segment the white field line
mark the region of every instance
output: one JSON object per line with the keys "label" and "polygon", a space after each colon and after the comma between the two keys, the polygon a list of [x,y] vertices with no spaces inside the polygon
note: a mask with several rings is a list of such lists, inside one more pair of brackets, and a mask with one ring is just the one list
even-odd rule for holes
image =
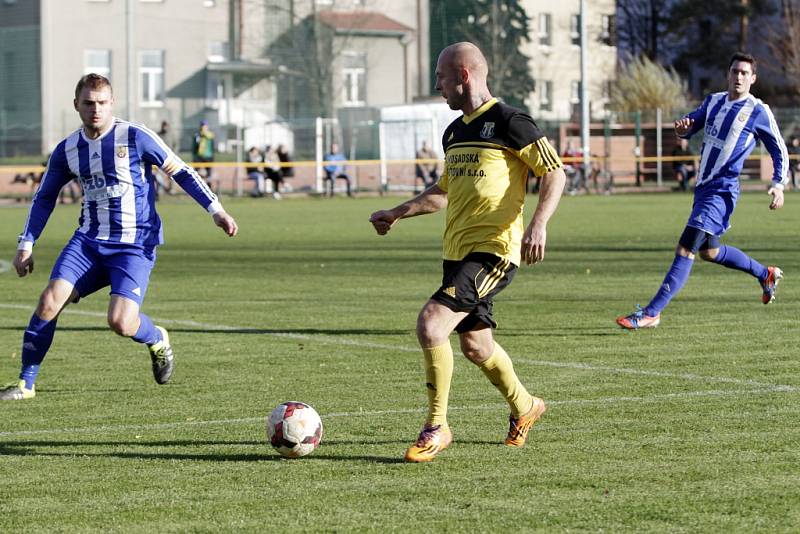
{"label": "white field line", "polygon": [[[523,358],[513,358],[515,363],[556,368],[566,368],[587,371],[646,376],[694,381],[736,384],[748,387],[790,392],[799,391],[793,386],[767,383],[746,379],[740,379],[729,377],[707,376],[690,373],[676,373],[630,368],[621,368],[606,366],[599,366],[577,362],[561,362]],[[261,335],[287,339],[291,339],[338,345],[353,346],[399,352],[419,352],[419,348],[384,344],[323,335],[286,332],[265,332]],[[255,327],[233,326],[203,323],[190,320],[178,320],[152,317],[158,324],[185,326],[214,331],[238,331],[259,330]],[[106,313],[73,309],[68,307],[64,313],[85,316],[106,318]],[[34,310],[27,305],[0,303],[0,308],[27,310],[30,314]]]}
{"label": "white field line", "polygon": [[10,271],[12,267],[12,263],[5,260],[0,260],[0,274]]}
{"label": "white field line", "polygon": [[[189,421],[134,425],[108,425],[92,427],[44,429],[0,432],[0,438],[7,438],[38,435],[65,435],[89,433],[117,433],[133,431],[157,431],[188,427],[227,425],[246,425],[265,422],[265,417],[251,417],[228,419]],[[762,394],[769,394],[787,391],[782,389],[772,388],[733,390],[714,390],[661,394],[646,396],[624,396],[593,399],[547,400],[548,407],[559,406],[602,404],[631,403],[639,402],[644,403],[661,402],[665,400],[677,400],[701,397],[714,397]],[[414,409],[403,409],[368,411],[338,412],[321,414],[322,419],[358,417],[377,417],[407,414],[423,414],[427,409],[421,408]],[[455,411],[497,410],[506,408],[507,404],[493,404],[489,405],[461,406],[451,406],[448,410]]]}

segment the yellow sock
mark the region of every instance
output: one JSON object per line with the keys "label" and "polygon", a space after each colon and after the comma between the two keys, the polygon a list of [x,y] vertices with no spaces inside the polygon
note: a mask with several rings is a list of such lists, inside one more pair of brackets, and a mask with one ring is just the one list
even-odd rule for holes
{"label": "yellow sock", "polygon": [[512,362],[508,355],[500,345],[496,343],[492,355],[478,366],[491,382],[500,392],[509,404],[513,417],[517,418],[530,410],[533,404],[533,398],[519,380],[513,368]]}
{"label": "yellow sock", "polygon": [[449,342],[439,346],[423,349],[426,378],[426,386],[428,397],[429,413],[426,423],[431,426],[442,425],[444,429],[448,427],[446,415],[447,413],[449,392],[453,369],[453,350]]}

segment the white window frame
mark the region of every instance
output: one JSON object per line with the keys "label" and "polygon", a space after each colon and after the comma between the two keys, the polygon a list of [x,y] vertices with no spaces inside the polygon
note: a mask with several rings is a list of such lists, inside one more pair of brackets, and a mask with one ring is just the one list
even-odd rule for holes
{"label": "white window frame", "polygon": [[601,42],[607,46],[615,46],[612,39],[612,23],[615,19],[615,15],[602,14],[601,17],[601,27],[600,38]]}
{"label": "white window frame", "polygon": [[344,84],[343,105],[349,107],[361,107],[366,106],[366,94],[360,95],[361,84],[359,82],[363,83],[364,94],[366,91],[366,67],[345,67],[342,71]]}
{"label": "white window frame", "polygon": [[[212,63],[216,63],[223,62],[227,61],[227,57],[228,43],[224,41],[209,41],[207,44],[207,58],[208,62]],[[212,47],[219,47],[222,53],[216,53]]]}
{"label": "white window frame", "polygon": [[581,37],[580,32],[580,14],[571,14],[570,17],[570,34],[571,44],[574,46],[580,46],[580,41]]}
{"label": "white window frame", "polygon": [[[139,51],[139,70],[138,74],[139,86],[139,103],[141,107],[164,107],[166,95],[164,59],[166,53],[161,49],[148,49]],[[144,55],[153,53],[160,53],[161,67],[147,67],[143,66]],[[161,95],[156,95],[156,99],[145,99],[146,94],[151,95],[158,92],[158,88],[154,81],[160,78],[161,84]]]}
{"label": "white window frame", "polygon": [[581,84],[580,80],[572,80],[570,87],[570,101],[572,104],[576,104],[580,103]]}
{"label": "white window frame", "polygon": [[[342,98],[343,106],[350,107],[362,107],[367,105],[367,70],[366,66],[367,62],[367,56],[366,52],[351,51],[345,51],[341,54],[344,65],[341,71],[342,75],[342,83],[343,89]],[[363,95],[361,92],[363,87]]]}
{"label": "white window frame", "polygon": [[[95,73],[106,77],[109,81],[111,80],[112,64],[112,49],[84,49],[84,74]],[[90,56],[98,53],[105,53],[107,57],[107,65],[103,66],[90,64],[89,60]]]}
{"label": "white window frame", "polygon": [[538,18],[538,37],[539,45],[548,47],[552,46],[552,15],[549,13],[539,13]]}
{"label": "white window frame", "polygon": [[536,85],[539,87],[539,109],[542,111],[552,111],[553,107],[553,82],[549,80],[543,80]]}

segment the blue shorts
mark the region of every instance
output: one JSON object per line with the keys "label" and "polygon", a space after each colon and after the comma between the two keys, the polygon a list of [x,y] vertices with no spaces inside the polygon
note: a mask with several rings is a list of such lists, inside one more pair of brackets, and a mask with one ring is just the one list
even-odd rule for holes
{"label": "blue shorts", "polygon": [[686,225],[718,237],[724,234],[730,228],[730,220],[735,207],[738,194],[730,191],[713,191],[706,193],[696,189],[692,212]]}
{"label": "blue shorts", "polygon": [[49,279],[63,279],[74,285],[80,297],[85,297],[104,287],[111,286],[110,293],[122,296],[134,301],[141,306],[148,287],[150,274],[155,264],[155,247],[144,248],[122,244],[101,244],[88,238],[77,231],[64,248],[54,265]]}

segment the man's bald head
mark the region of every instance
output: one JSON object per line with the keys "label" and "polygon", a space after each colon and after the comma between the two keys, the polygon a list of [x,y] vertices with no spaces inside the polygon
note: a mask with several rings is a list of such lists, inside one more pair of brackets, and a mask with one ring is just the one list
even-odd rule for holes
{"label": "man's bald head", "polygon": [[442,50],[439,56],[436,69],[436,89],[442,93],[452,110],[460,109],[468,114],[492,97],[487,86],[488,68],[487,61],[478,47],[468,42],[460,42],[451,45]]}
{"label": "man's bald head", "polygon": [[475,45],[469,42],[460,42],[448,46],[441,52],[439,61],[451,68],[459,69],[463,68],[469,70],[472,75],[480,78],[485,81],[488,75],[488,66],[485,57],[479,48]]}

